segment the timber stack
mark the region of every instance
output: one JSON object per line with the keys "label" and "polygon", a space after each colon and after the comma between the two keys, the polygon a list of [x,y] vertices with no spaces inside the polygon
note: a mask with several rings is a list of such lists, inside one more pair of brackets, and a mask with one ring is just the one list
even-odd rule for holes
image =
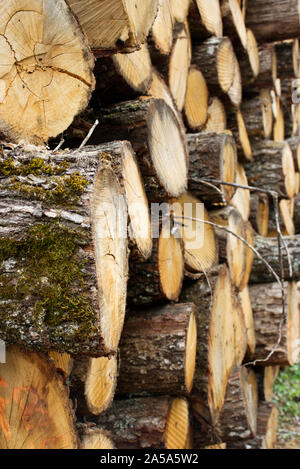
{"label": "timber stack", "polygon": [[6,347],[6,357],[0,365],[0,449],[120,449],[157,448],[174,449],[275,448],[278,411],[272,400],[273,385],[280,369],[299,361],[300,199],[300,108],[298,96],[300,73],[300,0],[101,0],[16,0],[0,3],[0,339]]}

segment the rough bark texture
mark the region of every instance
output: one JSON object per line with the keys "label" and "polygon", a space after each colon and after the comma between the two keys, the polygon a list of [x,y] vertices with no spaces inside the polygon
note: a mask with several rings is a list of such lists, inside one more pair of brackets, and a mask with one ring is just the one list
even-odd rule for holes
{"label": "rough bark texture", "polygon": [[[261,95],[255,97],[249,100],[244,100],[241,106],[241,111],[248,135],[251,137],[270,138],[272,131],[272,119],[271,98],[268,92],[265,98]],[[264,120],[263,110],[264,106],[269,117],[267,124]]]}
{"label": "rough bark texture", "polygon": [[225,401],[224,406],[221,412],[218,423],[220,428],[220,439],[226,442],[229,447],[231,441],[235,442],[238,440],[245,440],[255,436],[256,432],[257,404],[258,397],[257,394],[257,390],[251,382],[249,373],[246,368],[238,367],[233,369],[228,381]]}
{"label": "rough bark texture", "polygon": [[229,135],[225,133],[221,134],[211,133],[199,133],[197,134],[188,134],[187,139],[190,157],[190,162],[188,178],[188,190],[208,206],[212,206],[221,202],[229,201],[234,193],[235,189],[229,186],[223,186],[217,183],[209,183],[209,180],[214,179],[230,183],[235,182],[237,167],[237,156],[235,143],[233,138]]}
{"label": "rough bark texture", "polygon": [[300,33],[299,14],[299,0],[282,0],[280,3],[275,0],[250,0],[247,4],[247,10],[246,21],[247,27],[252,29],[258,41],[263,42],[269,42],[299,37]]}
{"label": "rough bark texture", "polygon": [[[164,448],[168,449],[166,443],[167,424],[172,398],[163,396],[161,397],[150,397],[136,398],[121,400],[115,400],[110,409],[106,412],[100,415],[97,421],[97,427],[109,431],[112,436],[117,449],[160,448]],[[177,432],[182,430],[179,425]]]}
{"label": "rough bark texture", "polygon": [[296,234],[300,234],[300,194],[297,194],[294,200],[294,218],[295,230]]}
{"label": "rough bark texture", "polygon": [[[296,186],[289,181],[295,177],[295,170],[290,164],[287,171],[283,160],[283,156],[286,147],[287,152],[291,152],[287,143],[267,141],[261,142],[257,141],[252,145],[254,162],[246,164],[245,168],[249,184],[253,186],[258,187],[277,192],[280,197],[293,197]],[[292,160],[291,153],[289,159]],[[293,161],[289,161],[293,165]]]}
{"label": "rough bark texture", "polygon": [[187,347],[187,335],[194,308],[193,304],[180,304],[178,305],[170,305],[154,309],[140,311],[137,313],[129,312],[125,324],[120,346],[120,367],[117,390],[117,394],[127,394],[140,395],[144,393],[155,394],[171,394],[175,395],[186,394],[191,390],[191,383],[187,389],[186,367],[193,367],[193,357],[189,355]]}
{"label": "rough bark texture", "polygon": [[[284,237],[285,242],[290,255],[290,259],[292,268],[292,277],[290,277],[288,257],[285,249],[282,245],[282,251],[284,275],[284,279],[287,280],[292,279],[297,281],[300,277],[300,235],[294,236]],[[280,266],[278,250],[278,242],[277,238],[272,238],[260,236],[255,236],[254,241],[254,247],[270,265],[276,273],[280,276]],[[250,280],[251,283],[274,282],[275,277],[268,269],[264,262],[257,256],[255,255],[253,263]]]}
{"label": "rough bark texture", "polygon": [[[280,284],[276,283],[259,284],[250,286],[250,291],[254,320],[256,340],[255,360],[264,360],[256,363],[263,366],[276,365],[287,366],[294,363],[298,357],[296,340],[298,339],[299,323],[299,317],[297,291],[296,284],[285,282],[285,308],[287,316],[286,322],[281,325],[283,311],[282,310],[282,296]],[[282,331],[279,345],[277,347],[280,331]],[[268,356],[274,349],[274,353],[268,358]]]}
{"label": "rough bark texture", "polygon": [[275,45],[275,49],[277,58],[277,71],[278,77],[282,79],[285,78],[295,78],[295,74],[293,56],[294,41],[286,42],[279,43]]}
{"label": "rough bark texture", "polygon": [[[100,276],[99,269],[105,268],[105,261],[97,267],[96,260],[98,255],[95,246],[95,195],[99,197],[96,187],[100,180],[101,187],[108,183],[122,196],[122,191],[112,167],[113,162],[119,169],[120,149],[123,145],[119,142],[94,148],[87,148],[81,151],[53,153],[45,150],[27,151],[17,149],[5,152],[5,158],[0,159],[1,214],[0,230],[1,258],[0,284],[1,294],[1,338],[8,343],[22,344],[29,348],[47,351],[52,349],[73,354],[82,353],[97,356],[109,353],[116,347],[116,343],[111,349],[101,329],[101,314],[110,315],[110,305],[104,302],[107,294],[98,283]],[[127,271],[127,246],[126,233],[127,217],[123,214],[123,223],[125,230],[124,247],[113,253],[118,259],[118,268],[115,279],[119,301],[117,309],[120,324],[114,324],[119,329],[125,310]],[[103,259],[105,246],[99,256]],[[114,279],[113,267],[110,273]]]}

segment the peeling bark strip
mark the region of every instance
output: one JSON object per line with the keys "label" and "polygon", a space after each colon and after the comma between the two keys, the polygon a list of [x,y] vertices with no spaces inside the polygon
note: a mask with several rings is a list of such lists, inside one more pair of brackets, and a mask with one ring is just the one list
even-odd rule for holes
{"label": "peeling bark strip", "polygon": [[7,360],[5,364],[0,364],[0,449],[77,449],[78,442],[74,424],[75,418],[68,395],[67,387],[63,385],[61,378],[57,374],[53,363],[40,355],[23,351],[16,347],[9,347],[7,351]]}
{"label": "peeling bark strip", "polygon": [[115,400],[109,410],[98,417],[97,422],[97,427],[110,432],[117,449],[133,449],[146,448],[185,449],[187,445],[190,427],[189,420],[188,402],[182,398],[173,398],[165,396],[159,397],[147,397],[119,400]]}
{"label": "peeling bark strip", "polygon": [[192,387],[195,367],[197,335],[193,304],[177,304],[136,312],[130,312],[126,321],[120,345],[120,370],[118,379],[117,394],[129,394],[140,395],[144,393],[180,395],[189,393]]}
{"label": "peeling bark strip", "polygon": [[75,115],[84,110],[87,105],[94,87],[94,78],[92,72],[94,61],[85,36],[65,1],[37,0],[15,0],[8,2],[0,2],[0,41],[1,59],[0,81],[1,85],[0,102],[0,131],[4,137],[16,142],[22,140],[36,144],[40,144],[64,131],[72,122]]}
{"label": "peeling bark strip", "polygon": [[7,342],[25,345],[29,348],[47,351],[51,349],[72,354],[80,353],[98,357],[116,351],[122,328],[125,311],[127,274],[127,218],[124,194],[129,195],[126,191],[126,177],[122,177],[121,169],[130,154],[130,145],[126,142],[114,142],[98,147],[88,147],[81,151],[53,153],[45,150],[27,151],[18,148],[5,152],[5,158],[0,158],[0,210],[2,214],[0,224],[0,312],[0,337]]}

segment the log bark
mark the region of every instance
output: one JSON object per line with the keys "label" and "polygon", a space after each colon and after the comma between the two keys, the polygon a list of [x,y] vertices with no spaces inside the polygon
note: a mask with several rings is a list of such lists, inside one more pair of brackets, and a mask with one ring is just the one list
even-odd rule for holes
{"label": "log bark", "polygon": [[143,259],[133,250],[131,254],[127,295],[128,303],[137,306],[165,302],[168,300],[177,301],[181,290],[184,273],[184,254],[182,241],[180,237],[173,235],[171,226],[167,222],[162,225],[160,233],[158,234],[159,238],[156,238],[157,234],[154,233],[154,242],[152,254],[147,261]]}
{"label": "log bark", "polygon": [[[295,235],[295,228],[293,219],[294,217],[294,198],[290,199],[284,199],[280,200],[279,205],[279,221],[281,233],[285,236],[291,236]],[[277,237],[276,221],[275,214],[275,209],[273,201],[271,201],[270,206],[269,218],[268,231],[268,237]],[[295,175],[297,176],[297,172]]]}
{"label": "log bark", "polygon": [[235,44],[235,51],[239,62],[241,75],[242,79],[243,87],[248,90],[250,85],[254,84],[259,74],[260,70],[260,63],[258,45],[255,37],[251,29],[246,29],[246,48],[241,44]]}
{"label": "log bark", "polygon": [[[161,185],[165,189],[164,200],[167,198],[167,194],[176,197],[184,192],[187,184],[188,158],[180,124],[172,110],[162,99],[151,99],[146,100],[142,99],[119,104],[101,111],[101,124],[95,131],[90,141],[100,143],[107,140],[107,135],[115,139],[128,139],[135,150],[146,187],[152,184],[153,179],[156,187]],[[173,168],[171,173],[169,167]]]}
{"label": "log bark", "polygon": [[191,31],[192,37],[198,40],[211,36],[222,37],[223,31],[222,17],[219,0],[193,0],[191,4],[189,16],[189,20]]}
{"label": "log bark", "polygon": [[95,55],[101,56],[106,53],[113,53],[119,50],[128,51],[132,51],[145,42],[156,16],[159,2],[158,0],[145,0],[137,5],[133,0],[90,0],[88,6],[84,0],[67,0],[67,2],[78,19],[88,38],[90,46],[94,51]]}
{"label": "log bark", "polygon": [[211,221],[203,203],[199,200],[193,197],[189,193],[185,193],[178,199],[171,200],[171,205],[170,210],[172,211],[175,225],[178,235],[182,238],[184,246],[184,251],[185,265],[187,272],[195,273],[196,272],[208,272],[218,265],[218,248],[214,228],[206,222]]}
{"label": "log bark", "polygon": [[[284,0],[279,3],[274,0],[252,0],[247,3],[247,10],[246,23],[253,31],[258,41],[263,42],[269,42],[276,41],[298,37],[300,33],[299,10],[299,4],[298,0]],[[286,12],[283,16],[282,12]]]}
{"label": "log bark", "polygon": [[295,197],[294,202],[294,216],[295,232],[296,234],[300,234],[300,196],[298,193]]}
{"label": "log bark", "polygon": [[[280,264],[278,254],[278,242],[277,238],[267,238],[260,236],[255,236],[254,241],[254,245],[256,249],[261,255],[270,265],[277,274],[280,275]],[[292,276],[292,280],[298,280],[300,277],[300,235],[294,236],[284,237],[285,242],[290,255],[291,266],[293,271]],[[250,279],[251,283],[272,282],[276,280],[262,260],[255,256],[253,263]],[[287,254],[284,247],[282,253],[283,258],[284,280],[290,280],[289,265]]]}
{"label": "log bark", "polygon": [[97,418],[97,427],[103,430],[109,431],[113,436],[114,443],[117,449],[143,449],[148,448],[163,449],[185,449],[189,432],[189,415],[187,400],[180,398],[163,397],[147,397],[119,400],[115,400],[109,411],[102,414]]}
{"label": "log bark", "polygon": [[261,402],[258,407],[257,420],[257,434],[255,438],[248,440],[244,442],[235,442],[232,446],[233,449],[275,449],[275,445],[277,437],[278,415],[278,409],[274,404],[270,403]]}
{"label": "log bark", "polygon": [[131,100],[143,94],[146,94],[152,82],[152,64],[147,44],[142,44],[139,50],[127,54],[121,53],[117,53],[110,57],[104,57],[96,61],[94,73],[96,77],[96,98],[100,106],[108,105],[122,101]]}
{"label": "log bark", "polygon": [[296,40],[294,41],[283,42],[275,44],[275,48],[277,59],[277,71],[278,77],[282,79],[287,78],[293,78],[297,77],[297,73],[296,44]]}
{"label": "log bark", "polygon": [[177,305],[169,305],[153,309],[136,312],[130,311],[126,321],[120,345],[120,368],[118,380],[117,393],[121,395],[169,394],[177,396],[188,394],[192,389],[195,366],[197,336],[194,305],[190,304],[179,304]]}
{"label": "log bark", "polygon": [[188,178],[188,190],[208,206],[211,206],[230,201],[235,191],[233,187],[208,182],[213,179],[231,183],[236,181],[237,161],[237,156],[235,143],[233,138],[229,135],[225,133],[220,134],[212,133],[198,133],[196,134],[187,134],[187,140],[190,157],[190,162]]}
{"label": "log bark", "polygon": [[[299,333],[299,312],[298,305],[299,301],[297,287],[295,282],[285,282],[285,291],[286,295],[285,302],[286,311],[287,315],[286,322],[281,325],[282,317],[282,298],[280,284],[276,283],[259,284],[250,286],[250,293],[253,311],[256,337],[256,345],[255,360],[265,360],[257,363],[263,366],[275,365],[288,366],[297,362],[299,354],[299,344],[297,347],[297,341]],[[282,330],[280,344],[276,346],[279,338],[280,330]],[[274,353],[268,358],[268,356],[273,349]]]}
{"label": "log bark", "polygon": [[[127,142],[114,142],[98,147],[87,147],[83,150],[67,151],[56,153],[43,149],[27,152],[18,148],[6,151],[1,161],[1,274],[1,338],[8,343],[19,343],[30,349],[65,352],[75,355],[79,353],[94,356],[99,356],[115,352],[119,341],[125,312],[127,276],[127,218],[125,196],[125,185],[119,176],[126,157],[134,163],[132,150]],[[110,290],[114,282],[114,292]]]}
{"label": "log bark", "polygon": [[194,302],[198,336],[197,341],[196,369],[193,389],[191,395],[191,401],[194,415],[201,421],[202,417],[211,422],[216,422],[224,402],[228,377],[235,361],[234,338],[234,317],[232,301],[232,287],[228,270],[225,265],[221,265],[209,275],[209,283],[203,278],[194,282],[187,282],[181,296],[181,300]]}
{"label": "log bark", "polygon": [[257,385],[254,374],[254,381],[251,375],[254,371],[249,371],[244,367],[235,367],[229,377],[224,405],[221,412],[218,423],[220,427],[220,440],[226,442],[229,449],[231,441],[233,442],[246,440],[256,435],[257,425],[257,416],[258,398]]}
{"label": "log bark", "polygon": [[291,149],[294,161],[295,170],[298,172],[300,172],[300,138],[299,136],[295,136],[288,139],[287,138],[287,143],[288,143]]}
{"label": "log bark", "polygon": [[248,179],[250,185],[257,187],[262,187],[265,189],[277,192],[281,198],[292,198],[295,193],[295,168],[291,150],[287,142],[255,141],[252,146],[254,161],[245,165],[245,168]]}
{"label": "log bark", "polygon": [[6,352],[6,363],[0,363],[0,377],[1,389],[0,398],[2,404],[0,414],[1,420],[0,449],[77,449],[78,443],[75,427],[75,416],[68,397],[68,391],[61,378],[56,372],[56,368],[47,358],[37,354],[26,352],[16,347],[9,347]]}
{"label": "log bark", "polygon": [[69,381],[71,397],[76,400],[77,408],[77,414],[81,416],[98,415],[109,407],[114,397],[117,382],[118,368],[117,358],[114,356],[109,358],[105,357],[94,358],[82,357],[76,358],[72,372]]}
{"label": "log bark", "polygon": [[94,88],[94,77],[92,72],[94,65],[94,59],[90,51],[86,38],[67,4],[63,0],[59,0],[54,4],[49,0],[35,0],[29,8],[28,2],[20,0],[0,5],[1,52],[3,65],[1,69],[0,130],[3,138],[17,143],[23,141],[37,145],[47,142],[50,137],[55,137],[66,129],[72,122],[74,117],[86,108]]}

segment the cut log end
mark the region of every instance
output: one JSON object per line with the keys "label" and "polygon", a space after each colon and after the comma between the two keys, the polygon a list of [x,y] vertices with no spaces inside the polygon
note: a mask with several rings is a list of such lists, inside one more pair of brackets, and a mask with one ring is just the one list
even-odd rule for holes
{"label": "cut log end", "polygon": [[127,254],[127,238],[123,231],[127,229],[127,221],[126,212],[120,186],[112,170],[108,169],[100,169],[95,177],[94,190],[91,212],[92,216],[96,262],[96,272],[99,287],[98,294],[98,299],[101,311],[101,316],[100,320],[104,341],[108,350],[116,350],[118,345],[124,321],[126,300],[126,291],[128,263]]}
{"label": "cut log end", "polygon": [[239,137],[241,144],[244,156],[248,162],[253,160],[252,149],[251,145],[246,126],[244,120],[243,116],[240,110],[238,110],[236,115],[237,117],[237,122]]}
{"label": "cut log end", "polygon": [[251,300],[248,285],[243,290],[239,291],[238,296],[241,302],[241,304],[245,321],[247,334],[247,343],[248,355],[253,356],[255,351],[256,344],[254,324],[252,307],[251,304]]}
{"label": "cut log end", "polygon": [[1,402],[0,419],[2,430],[0,434],[0,448],[5,449],[77,449],[77,437],[74,426],[74,418],[67,391],[51,362],[39,355],[21,351],[18,347],[11,347],[6,351],[6,364],[0,364],[0,376]]}
{"label": "cut log end", "polygon": [[81,435],[81,449],[88,450],[96,450],[111,449],[115,449],[113,442],[108,433],[102,430],[94,429],[96,430],[92,430],[86,434]]}
{"label": "cut log end", "polygon": [[270,94],[268,90],[262,90],[260,93],[261,102],[262,120],[265,138],[270,138],[272,134],[273,116],[272,106],[272,102]]}
{"label": "cut log end", "polygon": [[150,55],[148,50],[147,43],[141,45],[140,49],[131,53],[125,54],[118,53],[113,56],[112,60],[117,71],[131,88],[139,93],[146,93],[151,84],[152,76],[152,67]]}
{"label": "cut log end", "polygon": [[[152,158],[153,164],[155,168],[159,179],[169,194],[175,197],[179,196],[186,190],[187,182],[187,155],[179,123],[174,113],[164,101],[160,99],[152,102],[152,112],[149,113],[148,122],[148,141]],[[170,177],[170,168],[173,168],[172,177]]]}
{"label": "cut log end", "polygon": [[[237,166],[236,162],[237,158],[236,148],[233,140],[228,138],[222,150],[222,154],[220,159],[221,169],[221,180],[227,183],[236,183]],[[228,185],[224,186],[221,186],[227,201],[231,200],[232,197],[235,191],[235,188]]]}
{"label": "cut log end", "polygon": [[182,111],[185,101],[186,90],[190,60],[190,45],[188,32],[186,26],[182,25],[177,33],[177,34],[170,58],[168,75],[169,81],[169,87],[172,95],[179,111]]}
{"label": "cut log end", "polygon": [[89,367],[85,382],[85,396],[87,405],[89,410],[92,414],[97,415],[106,410],[111,403],[114,395],[117,380],[118,366],[116,357],[114,356],[110,358],[104,357],[94,358],[89,361]]}
{"label": "cut log end", "polygon": [[50,351],[49,354],[50,360],[51,358],[54,362],[56,369],[60,372],[62,372],[66,379],[71,373],[73,365],[73,359],[69,354],[65,353],[61,353],[54,351]]}
{"label": "cut log end", "polygon": [[158,267],[159,271],[161,288],[167,299],[177,301],[181,292],[184,270],[184,261],[183,248],[181,240],[172,235],[167,227],[163,225],[162,228],[159,240],[158,249]]}
{"label": "cut log end", "polygon": [[184,107],[186,119],[189,127],[193,130],[200,130],[206,122],[207,118],[208,96],[208,91],[207,87],[206,82],[200,70],[194,67],[192,67],[189,72],[187,84],[187,90],[185,100],[185,107]]}
{"label": "cut log end", "polygon": [[184,23],[187,17],[189,9],[190,1],[191,0],[170,0],[170,3],[173,16],[174,20],[179,23]]}
{"label": "cut log end", "polygon": [[23,141],[37,145],[45,143],[51,137],[55,137],[66,129],[72,122],[74,117],[87,106],[89,100],[94,87],[94,77],[92,72],[94,64],[94,60],[87,43],[86,39],[77,22],[66,3],[61,0],[54,3],[49,1],[36,1],[30,8],[16,2],[0,6],[1,26],[2,33],[0,44],[2,59],[0,78],[1,82],[0,124],[0,130],[3,136],[11,141],[18,142]]}
{"label": "cut log end", "polygon": [[213,97],[210,102],[208,108],[207,113],[208,117],[204,129],[205,132],[213,132],[220,133],[225,131],[227,127],[227,121],[226,112],[224,106],[221,101],[217,97]]}
{"label": "cut log end", "polygon": [[219,0],[196,0],[200,14],[202,22],[208,32],[212,35],[218,37],[222,37],[223,33],[223,28],[221,12]]}
{"label": "cut log end", "polygon": [[187,333],[186,344],[186,352],[185,375],[185,379],[187,392],[190,393],[192,389],[195,371],[196,356],[197,346],[197,329],[196,318],[194,312],[190,316]]}
{"label": "cut log end", "polygon": [[290,147],[287,142],[286,144],[285,142],[282,152],[282,162],[283,172],[285,179],[285,187],[287,196],[291,199],[295,194],[296,186],[296,176],[294,162],[292,154]]}
{"label": "cut log end", "polygon": [[189,416],[188,403],[185,399],[179,398],[174,398],[171,404],[168,415],[165,436],[165,445],[166,449],[185,449],[188,441],[189,429]]}
{"label": "cut log end", "polygon": [[166,0],[161,2],[159,6],[158,11],[156,18],[152,27],[152,38],[156,47],[160,53],[166,55],[170,54],[171,49],[173,41],[173,26],[174,21],[172,13],[172,9],[170,0]]}
{"label": "cut log end", "polygon": [[217,56],[217,68],[218,78],[220,86],[224,93],[228,93],[230,90],[234,81],[235,73],[236,72],[235,67],[235,56],[233,48],[231,42],[228,38],[224,38],[221,42],[218,49]]}
{"label": "cut log end", "polygon": [[251,68],[255,79],[258,76],[260,68],[259,55],[257,42],[255,37],[251,29],[247,29],[247,51]]}

